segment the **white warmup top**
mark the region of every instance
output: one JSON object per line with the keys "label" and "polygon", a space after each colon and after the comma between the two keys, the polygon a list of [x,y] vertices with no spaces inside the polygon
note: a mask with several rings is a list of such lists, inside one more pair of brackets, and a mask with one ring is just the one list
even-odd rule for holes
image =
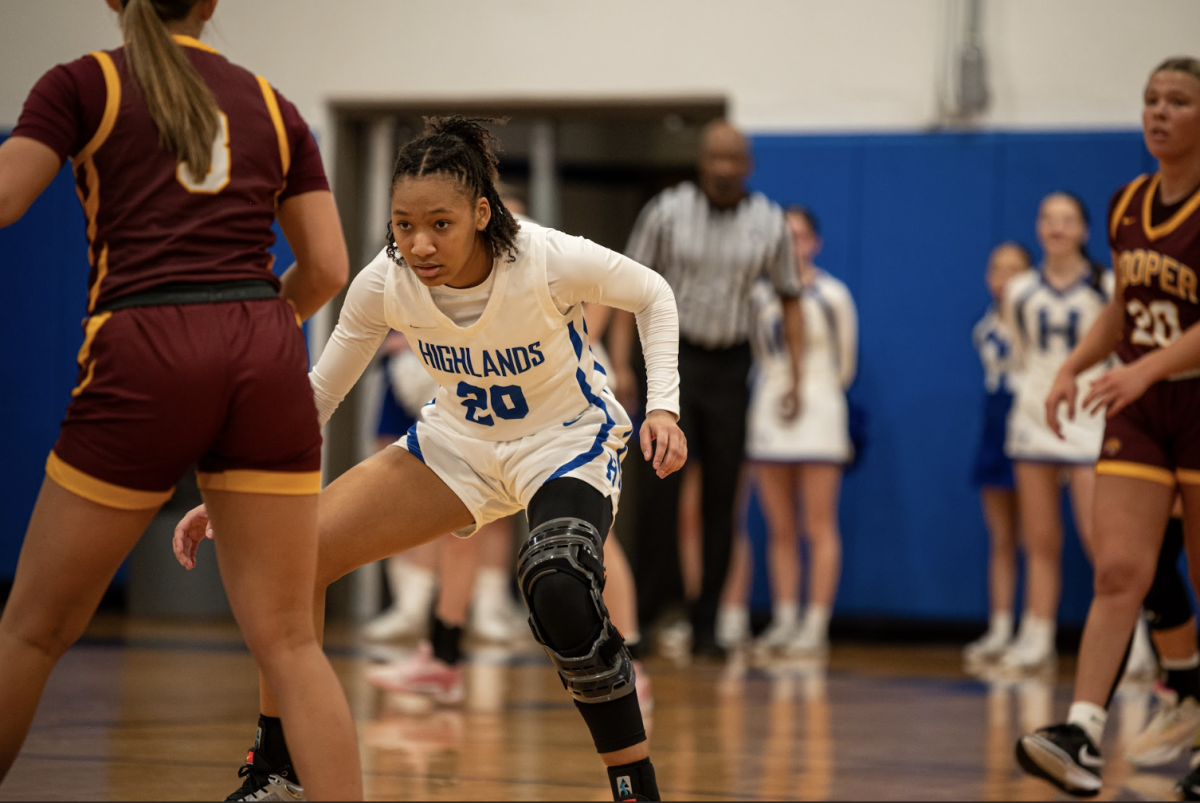
{"label": "white warmup top", "polygon": [[[1091,415],[1077,409],[1074,421],[1060,415],[1064,439],[1055,437],[1045,422],[1045,402],[1057,373],[1071,351],[1081,341],[1103,310],[1112,294],[1114,279],[1111,270],[1097,276],[1087,275],[1068,288],[1060,290],[1048,284],[1040,271],[1030,271],[1010,279],[1005,289],[1004,316],[1013,328],[1015,363],[1018,381],[1008,427],[1005,452],[1013,459],[1075,463],[1093,463],[1099,454],[1105,421],[1103,413]],[[1105,360],[1077,376],[1077,403],[1087,394],[1090,383],[1108,369],[1111,361]]]}
{"label": "white warmup top", "polygon": [[972,331],[972,341],[980,357],[984,372],[984,387],[988,394],[1004,393],[1013,394],[1017,385],[1014,361],[1013,338],[1010,328],[994,307],[989,306],[983,317],[978,321]]}
{"label": "white warmup top", "polygon": [[[857,365],[857,315],[853,300],[845,284],[819,268],[814,283],[802,287],[801,302],[805,324],[802,387],[841,393],[853,382]],[[764,375],[778,375],[783,388],[790,384],[791,364],[783,332],[783,316],[782,303],[770,283],[760,279],[752,291],[752,303],[756,313],[756,323],[752,339],[756,371]]]}
{"label": "white warmup top", "polygon": [[471,437],[493,441],[511,441],[575,420],[595,403],[607,380],[596,367],[583,322],[583,302],[603,304],[634,313],[645,353],[648,385],[647,411],[660,409],[679,414],[678,323],[673,294],[663,278],[640,264],[585,239],[525,223],[518,232],[516,258],[497,257],[487,281],[472,289],[426,288],[407,266],[397,265],[383,251],[353,280],[335,330],[310,376],[321,423],[325,423],[374,356],[390,328],[402,332],[432,378],[439,384],[435,402],[449,425]]}
{"label": "white warmup top", "polygon": [[791,361],[784,339],[782,302],[769,282],[759,280],[751,294],[756,315],[751,341],[755,358],[747,434],[747,453],[751,460],[781,462],[847,462],[854,456],[848,429],[848,413],[845,392],[856,374],[858,326],[855,306],[846,285],[819,269],[813,283],[802,287],[801,302],[805,327],[801,385],[801,412],[795,420],[786,421],[780,417],[780,400],[791,384]]}

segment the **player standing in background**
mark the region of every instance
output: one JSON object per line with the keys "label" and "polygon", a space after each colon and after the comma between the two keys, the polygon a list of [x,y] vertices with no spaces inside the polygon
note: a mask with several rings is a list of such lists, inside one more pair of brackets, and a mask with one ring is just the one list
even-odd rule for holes
{"label": "player standing in background", "polygon": [[[520,228],[497,195],[493,136],[477,121],[455,117],[429,119],[425,133],[402,148],[392,178],[388,247],[352,282],[338,324],[311,375],[321,421],[327,420],[373,358],[390,329],[401,330],[439,385],[437,396],[403,440],[352,468],[321,492],[316,617],[320,623],[326,586],[356,568],[453,531],[467,534],[490,521],[526,509],[532,532],[518,555],[518,582],[531,613],[530,623],[590,730],[616,799],[659,798],[637,695],[632,660],[603,603],[603,543],[615,516],[621,488],[621,460],[632,425],[596,368],[583,323],[583,303],[605,304],[636,314],[648,372],[647,418],[639,437],[643,455],[663,478],[683,466],[687,445],[678,427],[677,318],[671,289],[657,273],[589,241],[539,227]],[[176,552],[184,566],[194,566],[196,544],[206,535],[207,517],[199,507],[176,528]],[[290,761],[281,733],[251,772],[269,777]],[[263,684],[263,715],[273,712],[272,687]]]}
{"label": "player standing in background", "polygon": [[[838,503],[842,474],[853,453],[849,434],[846,392],[856,373],[858,326],[854,301],[845,285],[812,263],[821,246],[819,225],[812,211],[795,205],[785,212],[800,280],[804,327],[800,414],[791,420],[780,413],[778,400],[790,387],[792,366],[785,341],[782,304],[770,283],[761,279],[751,293],[756,323],[752,333],[755,361],[748,417],[746,453],[767,524],[769,571],[773,599],[771,623],[756,644],[765,650],[782,650],[791,655],[820,654],[828,648],[828,628],[841,568],[841,540],[838,525]],[[802,581],[797,531],[802,531],[809,544],[808,602],[801,621],[798,596]]]}
{"label": "player standing in background", "polygon": [[[789,418],[798,414],[803,330],[799,300],[799,282],[782,209],[760,193],[749,192],[744,185],[753,165],[746,137],[725,120],[716,120],[704,127],[697,182],[684,182],[657,195],[642,210],[626,249],[630,258],[661,273],[676,294],[680,322],[681,426],[699,453],[702,466],[703,567],[699,597],[690,607],[693,655],[719,658],[723,653],[714,636],[717,612],[729,565],[737,484],[744,457],[750,367],[751,289],[759,276],[768,275],[783,301],[787,349],[792,360],[792,381],[778,403]],[[678,505],[681,477],[676,476],[639,495],[636,573],[643,630],[653,623],[678,585]],[[632,404],[636,385],[630,362],[632,327],[628,316],[617,315],[610,344],[618,381]]]}
{"label": "player standing in background", "polygon": [[[1017,757],[1023,769],[1075,795],[1096,795],[1101,787],[1100,743],[1122,659],[1160,558],[1163,536],[1177,491],[1182,496],[1186,539],[1193,586],[1200,577],[1200,429],[1200,279],[1200,60],[1182,57],[1165,60],[1152,73],[1144,90],[1142,120],[1145,145],[1158,162],[1158,172],[1141,176],[1117,191],[1109,207],[1108,230],[1117,277],[1117,293],[1060,370],[1044,403],[1047,422],[1057,430],[1063,402],[1068,423],[1087,411],[1107,411],[1108,418],[1097,473],[1094,550],[1095,590],[1080,649],[1073,702],[1066,723],[1043,728],[1018,740]],[[1123,364],[1096,380],[1084,394],[1077,394],[1077,376],[1106,359],[1114,348]],[[1200,796],[1200,774],[1195,771],[1179,784],[1179,791],[1188,798]]]}
{"label": "player standing in background", "polygon": [[[7,773],[28,731],[47,679],[56,662],[84,631],[115,572],[189,466],[198,463],[198,484],[223,535],[217,555],[231,606],[259,667],[278,694],[278,711],[296,747],[296,764],[315,798],[362,799],[361,773],[354,727],[345,697],[315,635],[311,614],[317,553],[316,517],[321,437],[306,371],[308,360],[300,323],[333,296],[347,279],[347,257],[341,227],[315,143],[299,113],[264,80],[232,64],[198,39],[217,0],[107,0],[120,15],[125,45],[52,68],[34,87],[13,136],[0,147],[0,227],[18,220],[70,156],[86,218],[91,271],[79,375],[24,541],[13,588],[0,618],[0,778]],[[279,281],[271,274],[272,225],[277,217],[298,260]]]}
{"label": "player standing in background", "polygon": [[[1038,270],[1012,279],[1005,290],[1003,316],[1013,331],[1021,380],[1009,417],[1005,452],[1013,460],[1026,562],[1026,599],[1017,637],[1000,661],[1006,669],[1025,671],[1050,666],[1055,660],[1056,621],[1061,587],[1061,559],[1063,535],[1060,475],[1067,474],[1074,509],[1074,520],[1086,552],[1090,553],[1091,509],[1095,465],[1104,424],[1103,415],[1082,415],[1067,423],[1060,438],[1046,425],[1043,402],[1061,365],[1103,310],[1112,291],[1112,276],[1087,255],[1088,217],[1082,201],[1067,192],[1053,192],[1040,203],[1036,229],[1044,257]],[[1097,378],[1106,368],[1099,363],[1079,378],[1082,383]]]}
{"label": "player standing in background", "polygon": [[989,626],[985,635],[965,647],[964,658],[971,663],[1000,658],[1012,642],[1014,627],[1014,600],[1016,581],[1017,516],[1018,512],[1012,463],[1004,451],[1008,421],[1016,380],[1012,364],[1013,340],[1011,331],[999,313],[1008,281],[1030,269],[1032,257],[1024,247],[1014,242],[1005,242],[991,250],[986,273],[986,283],[993,302],[973,329],[973,342],[983,364],[984,384],[983,426],[972,476],[974,484],[979,488],[984,519],[989,539],[988,583],[989,593]]}

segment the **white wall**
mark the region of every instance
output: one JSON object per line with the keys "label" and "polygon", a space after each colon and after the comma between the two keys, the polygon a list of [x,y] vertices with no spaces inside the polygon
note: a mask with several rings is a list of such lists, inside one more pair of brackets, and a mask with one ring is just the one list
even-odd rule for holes
{"label": "white wall", "polygon": [[[504,98],[508,99],[728,97],[734,119],[752,131],[919,130],[936,123],[936,88],[953,0],[451,0],[223,0],[205,38],[232,59],[270,78],[319,131],[327,124],[327,102],[338,99]],[[1140,89],[1150,68],[1168,54],[1200,54],[1200,1],[1184,0],[985,0],[986,41],[995,103],[983,125],[1002,128],[1136,127]],[[120,43],[114,16],[101,0],[0,0],[0,130],[13,127],[28,89],[49,65]]]}

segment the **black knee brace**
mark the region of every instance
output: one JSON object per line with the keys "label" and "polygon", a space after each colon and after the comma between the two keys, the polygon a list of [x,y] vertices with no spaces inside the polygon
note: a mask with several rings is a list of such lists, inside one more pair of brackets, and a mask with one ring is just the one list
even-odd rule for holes
{"label": "black knee brace", "polygon": [[1168,523],[1153,581],[1144,601],[1147,622],[1151,630],[1169,630],[1185,624],[1194,616],[1184,581],[1179,574],[1178,562],[1183,546],[1183,527],[1181,519],[1173,518]]}
{"label": "black knee brace", "polygon": [[595,703],[618,699],[634,692],[634,672],[631,659],[621,637],[611,622],[602,597],[604,582],[601,535],[594,526],[581,519],[565,517],[550,520],[536,527],[519,552],[517,570],[519,584],[531,612],[529,622],[534,635],[555,665],[565,687],[579,703]]}

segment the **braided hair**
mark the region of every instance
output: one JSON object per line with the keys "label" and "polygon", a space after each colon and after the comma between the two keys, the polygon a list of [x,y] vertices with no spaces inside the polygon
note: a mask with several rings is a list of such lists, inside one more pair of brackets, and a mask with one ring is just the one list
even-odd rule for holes
{"label": "braided hair", "polygon": [[[439,174],[453,177],[475,198],[486,198],[491,208],[491,218],[480,235],[493,256],[505,255],[508,261],[515,261],[517,251],[516,240],[519,224],[501,200],[497,189],[498,177],[496,152],[501,148],[498,139],[485,127],[484,123],[505,124],[508,118],[425,117],[425,128],[421,135],[402,147],[396,161],[390,187],[394,190],[401,179]],[[390,220],[387,229],[387,255],[398,264],[405,264],[395,243],[393,228]]]}

